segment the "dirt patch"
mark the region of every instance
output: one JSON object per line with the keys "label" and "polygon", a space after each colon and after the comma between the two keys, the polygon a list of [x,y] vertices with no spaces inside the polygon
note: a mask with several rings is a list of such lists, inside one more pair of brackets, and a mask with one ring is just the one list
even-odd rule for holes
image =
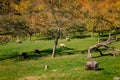
{"label": "dirt patch", "polygon": [[48,77],[45,75],[41,75],[43,76],[29,76],[17,79],[20,80],[35,80],[46,79]]}

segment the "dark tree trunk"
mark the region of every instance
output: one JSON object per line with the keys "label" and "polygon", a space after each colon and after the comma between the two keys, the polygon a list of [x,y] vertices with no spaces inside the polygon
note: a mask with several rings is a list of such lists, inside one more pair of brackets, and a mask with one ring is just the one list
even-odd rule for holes
{"label": "dark tree trunk", "polygon": [[33,33],[29,33],[29,41],[31,41]]}
{"label": "dark tree trunk", "polygon": [[32,35],[30,33],[29,37],[29,41],[31,41],[31,39]]}

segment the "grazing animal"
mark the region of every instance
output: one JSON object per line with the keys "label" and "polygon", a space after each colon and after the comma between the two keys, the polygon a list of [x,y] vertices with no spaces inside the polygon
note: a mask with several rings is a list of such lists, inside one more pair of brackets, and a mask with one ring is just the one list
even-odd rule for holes
{"label": "grazing animal", "polygon": [[70,38],[66,38],[66,41],[70,41]]}
{"label": "grazing animal", "polygon": [[39,49],[34,49],[34,53],[36,54],[40,54],[40,58],[41,57],[41,53],[40,53]]}
{"label": "grazing animal", "polygon": [[25,59],[28,58],[28,57],[26,52],[21,52],[20,51],[19,56]]}
{"label": "grazing animal", "polygon": [[120,80],[120,77],[114,77],[113,80]]}
{"label": "grazing animal", "polygon": [[34,53],[39,54],[40,54],[40,51],[38,49],[34,49]]}
{"label": "grazing animal", "polygon": [[90,61],[87,61],[85,68],[87,70],[98,70],[98,62],[94,60]]}
{"label": "grazing animal", "polygon": [[60,48],[66,48],[68,47],[64,44],[60,44]]}
{"label": "grazing animal", "polygon": [[20,40],[16,40],[16,43],[22,43],[22,41]]}

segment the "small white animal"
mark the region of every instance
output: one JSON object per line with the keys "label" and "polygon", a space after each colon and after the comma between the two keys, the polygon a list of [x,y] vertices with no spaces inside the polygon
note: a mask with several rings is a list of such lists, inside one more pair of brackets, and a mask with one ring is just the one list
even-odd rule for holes
{"label": "small white animal", "polygon": [[70,41],[70,38],[66,38],[66,41]]}
{"label": "small white animal", "polygon": [[60,44],[60,48],[66,48],[68,47],[64,44]]}

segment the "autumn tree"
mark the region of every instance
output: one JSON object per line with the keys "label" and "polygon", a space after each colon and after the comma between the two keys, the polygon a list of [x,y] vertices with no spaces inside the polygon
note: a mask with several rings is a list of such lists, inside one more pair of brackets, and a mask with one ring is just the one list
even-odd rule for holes
{"label": "autumn tree", "polygon": [[[91,31],[93,37],[93,33],[96,32],[98,33],[98,44],[100,41],[100,33],[104,31],[110,31],[111,30],[113,26],[113,22],[108,19],[110,18],[106,17],[111,14],[109,13],[108,12],[108,8],[106,7],[110,7],[108,3],[104,0],[102,1],[100,0],[96,1],[98,0],[92,1],[93,0],[88,0],[89,2],[89,4],[87,4],[91,7],[85,12],[89,12],[85,14],[87,14],[86,19],[86,21],[87,29]],[[114,15],[113,17],[115,17]]]}
{"label": "autumn tree", "polygon": [[11,11],[10,5],[11,1],[9,0],[0,0],[0,15],[2,15],[10,13]]}
{"label": "autumn tree", "polygon": [[43,10],[44,11],[42,12],[46,14],[41,14],[44,16],[44,20],[46,17],[46,25],[44,25],[48,27],[46,28],[51,32],[54,37],[54,44],[52,53],[52,57],[55,57],[55,53],[58,42],[59,39],[61,35],[62,29],[69,25],[74,24],[72,23],[76,23],[80,21],[81,11],[80,13],[81,5],[79,2],[79,0],[73,1],[69,2],[71,1],[61,0],[43,0],[44,5],[46,5],[46,8]]}

